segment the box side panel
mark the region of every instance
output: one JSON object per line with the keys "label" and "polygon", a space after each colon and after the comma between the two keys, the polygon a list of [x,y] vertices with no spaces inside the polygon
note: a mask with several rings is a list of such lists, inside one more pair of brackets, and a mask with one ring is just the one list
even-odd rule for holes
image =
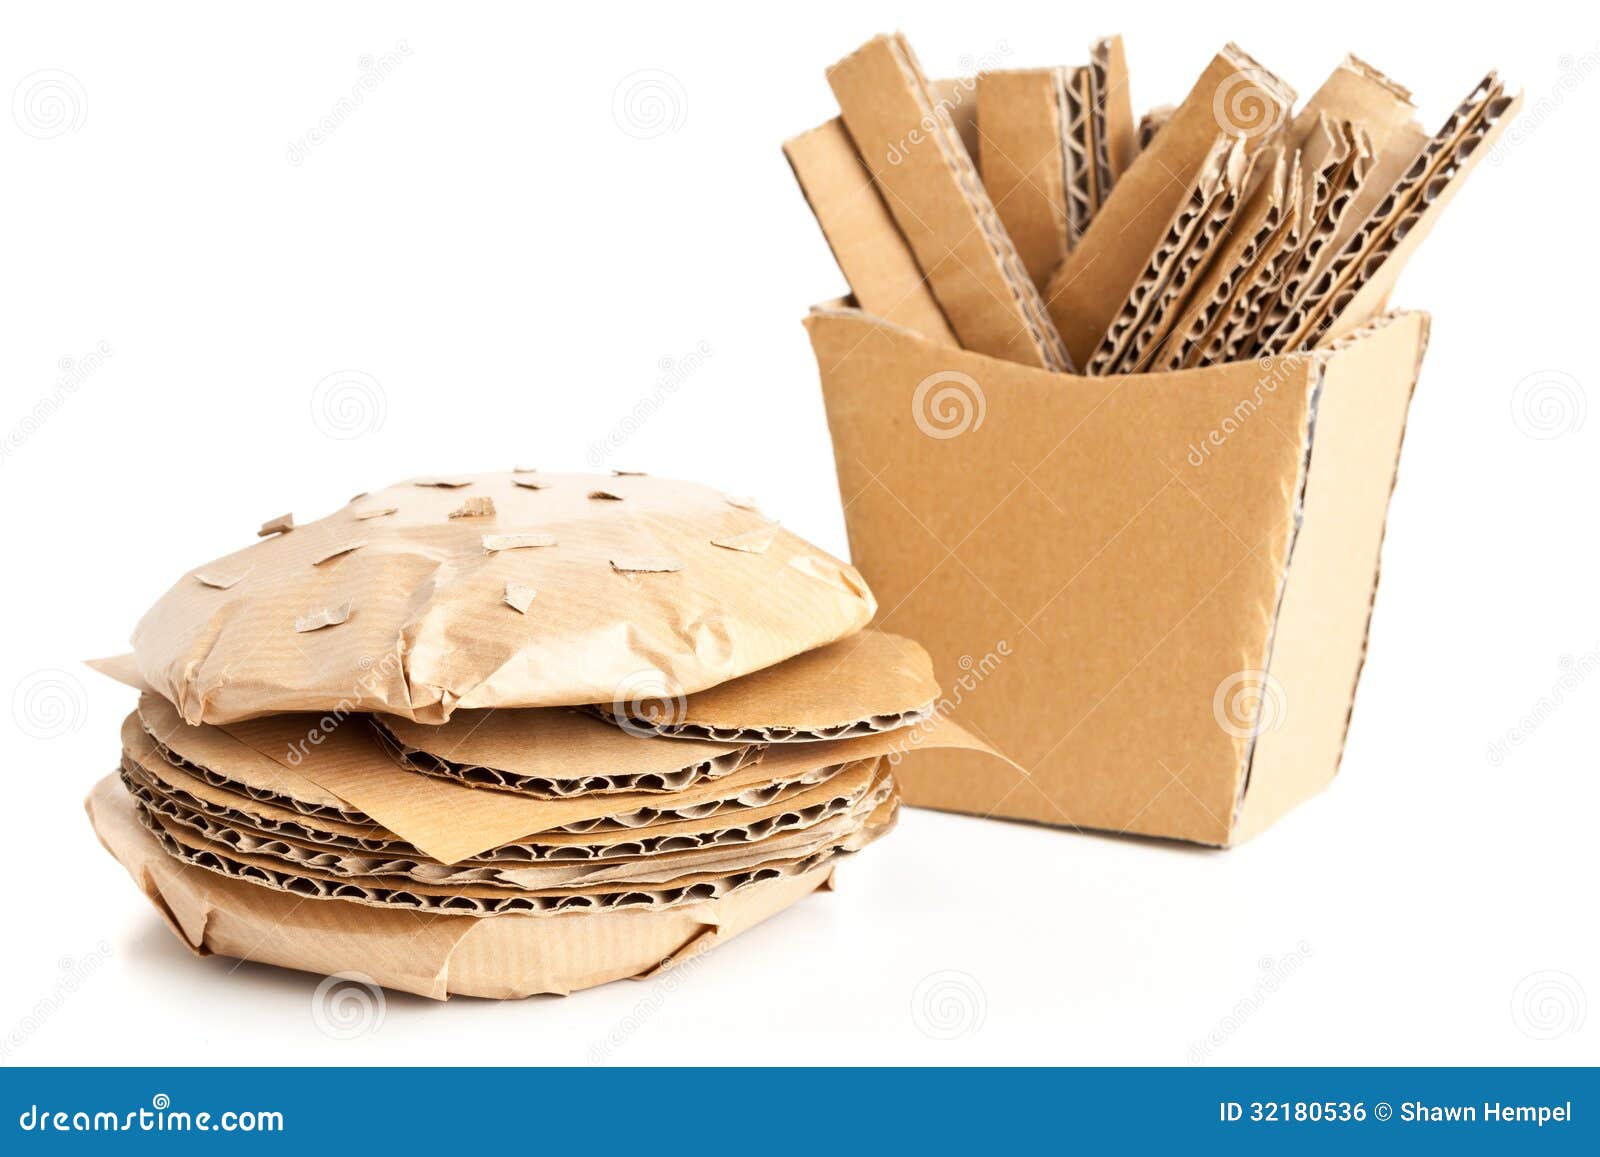
{"label": "box side panel", "polygon": [[1260,694],[1260,728],[1236,825],[1235,840],[1248,838],[1327,785],[1337,770],[1360,669],[1378,576],[1381,543],[1406,417],[1429,327],[1426,314],[1396,315],[1327,355],[1305,492],[1303,524],[1290,559],[1284,595]]}
{"label": "box side panel", "polygon": [[1221,844],[1228,841],[1252,724],[1218,718],[1217,695],[1233,676],[1263,663],[1293,531],[1310,409],[1311,358],[1283,359],[1267,373],[1253,363],[1172,374],[1084,378],[1043,371],[932,344],[854,311],[822,310],[807,320],[821,372],[853,556],[879,598],[881,625],[927,646],[954,717],[1029,770],[1023,781],[956,756],[918,753],[900,772],[908,800],[922,806]]}

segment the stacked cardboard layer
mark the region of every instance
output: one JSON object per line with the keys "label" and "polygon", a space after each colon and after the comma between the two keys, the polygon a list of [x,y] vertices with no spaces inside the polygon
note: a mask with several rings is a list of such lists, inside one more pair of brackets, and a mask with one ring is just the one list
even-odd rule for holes
{"label": "stacked cardboard layer", "polygon": [[519,473],[413,481],[353,500],[340,512],[300,528],[284,517],[263,527],[266,540],[185,575],[138,626],[134,654],[101,666],[144,692],[123,726],[121,766],[95,788],[87,804],[98,835],[194,949],[329,973],[353,971],[425,995],[563,992],[677,963],[828,883],[835,865],[892,828],[899,802],[889,763],[908,745],[974,745],[933,709],[939,693],[926,654],[910,640],[863,629],[875,606],[859,575],[768,521],[749,501],[636,475],[601,478]]}
{"label": "stacked cardboard layer", "polygon": [[1098,41],[1083,66],[988,72],[976,77],[976,156],[964,144],[940,85],[927,80],[903,36],[877,37],[827,70],[842,117],[788,143],[785,150],[861,308],[938,341],[1034,367],[1098,375],[1169,371],[1325,346],[1378,317],[1403,264],[1514,113],[1517,102],[1491,72],[1431,136],[1418,125],[1409,92],[1357,58],[1348,57],[1297,112],[1294,90],[1231,43],[1212,59],[1181,103],[1133,120],[1121,38]]}

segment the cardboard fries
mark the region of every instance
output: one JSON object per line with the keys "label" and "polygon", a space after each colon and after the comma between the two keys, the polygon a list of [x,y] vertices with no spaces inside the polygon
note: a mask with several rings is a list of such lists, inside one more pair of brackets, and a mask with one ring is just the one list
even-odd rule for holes
{"label": "cardboard fries", "polygon": [[650,715],[635,713],[619,716],[603,705],[601,710],[633,731],[743,743],[832,740],[888,731],[917,722],[928,715],[939,692],[927,653],[913,640],[871,630],[689,697]]}
{"label": "cardboard fries", "polygon": [[958,344],[911,251],[841,121],[835,119],[784,143],[784,152],[854,297],[873,313],[951,346]]}
{"label": "cardboard fries", "polygon": [[826,864],[806,874],[751,885],[723,898],[664,909],[627,909],[566,915],[556,920],[515,917],[489,919],[371,907],[337,900],[319,902],[189,866],[167,855],[138,821],[133,801],[107,778],[85,803],[99,840],[126,869],[176,935],[197,954],[236,957],[325,975],[357,970],[387,988],[442,1000],[454,994],[505,999],[567,993],[614,980],[645,976],[680,965],[830,883],[833,867]]}
{"label": "cardboard fries", "polygon": [[1131,166],[1139,146],[1131,104],[1131,94],[1124,47],[1121,36],[1110,36],[1095,42],[1091,49],[1091,74],[1092,90],[1091,115],[1097,172],[1097,191],[1101,203],[1106,199],[1116,180]]}
{"label": "cardboard fries", "polygon": [[1069,249],[1068,193],[1064,183],[1068,164],[1063,154],[1064,130],[1057,69],[1034,69],[981,72],[977,82],[980,169],[983,181],[1001,221],[1033,283],[1041,289]]}
{"label": "cardboard fries", "polygon": [[[502,473],[443,480],[415,479],[369,495],[326,518],[266,539],[204,568],[244,576],[223,590],[186,575],[145,615],[133,637],[140,674],[193,722],[228,722],[279,711],[378,711],[437,724],[459,707],[562,706],[613,699],[644,680],[688,694],[858,631],[874,612],[872,599],[855,571],[779,528],[764,551],[728,550],[712,540],[770,527],[769,521],[702,486],[634,475],[604,478],[604,490],[618,500],[591,499],[601,479],[578,475],[541,475],[537,491],[517,483],[525,476]],[[484,534],[535,532],[554,536],[556,547],[487,551]],[[523,615],[504,604],[505,585],[515,578],[539,591]],[[296,619],[349,604],[348,614],[309,633],[296,633]],[[493,498],[493,516],[448,517],[474,497]],[[319,567],[314,561],[357,537],[367,544]],[[370,508],[395,508],[393,514],[363,519]]]}
{"label": "cardboard fries", "polygon": [[828,79],[839,102],[844,123],[918,261],[945,316],[963,346],[1035,366],[1065,370],[1071,364],[1040,299],[946,111],[937,101],[909,48],[901,37],[878,37],[828,69]]}
{"label": "cardboard fries", "polygon": [[1054,275],[1046,295],[1050,314],[1074,362],[1085,364],[1103,340],[1189,190],[1219,135],[1243,135],[1258,146],[1264,145],[1288,115],[1294,91],[1231,43],[1212,61],[1181,105],[1118,181],[1081,240]]}
{"label": "cardboard fries", "polygon": [[[1227,846],[1245,839],[1324,786],[1337,768],[1378,572],[1378,551],[1409,398],[1428,331],[1423,314],[1395,314],[1326,351],[1177,372],[1074,379],[932,344],[850,308],[815,309],[806,321],[821,371],[853,556],[883,601],[882,628],[918,638],[971,729],[1027,771],[999,772],[961,750],[937,750],[903,761],[894,771],[909,804]],[[918,382],[937,371],[964,373],[986,395],[986,420],[956,437],[933,439],[905,418]]]}

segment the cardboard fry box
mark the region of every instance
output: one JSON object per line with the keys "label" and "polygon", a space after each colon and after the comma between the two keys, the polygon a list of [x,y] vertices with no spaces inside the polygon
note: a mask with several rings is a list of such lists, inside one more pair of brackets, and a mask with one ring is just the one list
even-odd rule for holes
{"label": "cardboard fry box", "polygon": [[1084,379],[944,346],[840,303],[815,308],[806,322],[819,367],[854,561],[879,598],[879,627],[919,640],[932,655],[945,709],[1025,771],[1014,771],[960,749],[920,753],[896,769],[907,802],[937,809],[1229,846],[1255,834],[1326,785],[1336,772],[1364,654],[1384,526],[1407,411],[1429,327],[1424,313],[1393,313],[1325,350],[1174,372]]}

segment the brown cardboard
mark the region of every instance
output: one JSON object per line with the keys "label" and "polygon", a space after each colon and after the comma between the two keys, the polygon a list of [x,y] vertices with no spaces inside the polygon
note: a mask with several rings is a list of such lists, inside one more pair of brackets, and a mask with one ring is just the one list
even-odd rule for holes
{"label": "brown cardboard", "polygon": [[[133,637],[140,674],[192,722],[226,722],[281,711],[384,712],[431,723],[443,722],[457,707],[556,706],[610,700],[645,675],[685,693],[703,689],[851,634],[868,622],[875,604],[854,570],[780,529],[764,551],[728,550],[712,541],[768,527],[770,521],[704,486],[635,475],[606,477],[603,488],[618,500],[594,500],[596,477],[541,474],[542,489],[529,490],[510,472],[400,484],[201,568],[244,576],[224,591],[185,576],[145,615]],[[552,534],[555,547],[485,551],[485,533]],[[503,602],[507,581],[525,582],[539,592],[523,615]],[[473,497],[493,498],[494,516],[449,518]],[[355,535],[367,545],[319,567],[313,561]],[[648,573],[618,573],[614,563],[649,559]],[[373,505],[397,508],[393,515],[361,521],[357,514]],[[309,617],[319,629],[297,634],[296,620]],[[682,567],[664,574],[656,561],[666,557]]]}
{"label": "brown cardboard", "polygon": [[274,858],[244,853],[171,822],[138,806],[137,817],[168,854],[195,867],[317,900],[341,900],[366,905],[486,917],[512,915],[559,917],[571,913],[628,908],[664,908],[727,896],[753,884],[807,873],[854,852],[893,828],[898,801],[891,798],[854,835],[825,850],[802,857],[764,862],[757,867],[733,873],[703,872],[638,887],[612,883],[580,888],[527,890],[479,884],[434,885],[386,878],[347,877]]}
{"label": "brown cardboard", "polygon": [[915,259],[841,121],[835,119],[784,143],[784,152],[856,301],[869,311],[917,331],[936,341],[953,346],[958,344]]}
{"label": "brown cardboard", "polygon": [[984,71],[977,79],[977,102],[982,180],[1032,282],[1041,289],[1069,248],[1067,191],[1064,185],[1063,129],[1056,69]]}
{"label": "brown cardboard", "polygon": [[1131,94],[1124,46],[1120,34],[1095,41],[1091,49],[1092,105],[1091,112],[1097,171],[1097,189],[1100,202],[1104,201],[1116,181],[1131,165],[1140,148],[1131,106]]}
{"label": "brown cardboard", "polygon": [[[415,883],[431,886],[482,885],[532,890],[585,887],[604,884],[627,886],[670,883],[681,877],[713,872],[724,875],[753,870],[770,861],[801,859],[848,843],[870,814],[890,798],[894,789],[892,777],[882,776],[849,807],[816,824],[752,841],[723,846],[698,847],[638,856],[556,860],[536,860],[484,858],[457,865],[444,865],[416,854],[363,851],[299,840],[281,832],[264,830],[198,809],[124,774],[122,784],[155,820],[170,830],[174,824],[187,831],[184,841],[278,863],[284,871],[308,870],[343,879],[380,880],[395,888]],[[871,763],[861,769],[870,779]]]}
{"label": "brown cardboard", "polygon": [[1157,368],[1168,371],[1197,365],[1211,335],[1225,319],[1232,304],[1263,261],[1273,242],[1287,226],[1289,163],[1283,148],[1276,148],[1257,162],[1263,175],[1254,193],[1249,197],[1223,239],[1222,247],[1193,291],[1182,314],[1174,324],[1155,361]]}
{"label": "brown cardboard", "polygon": [[1054,275],[1046,295],[1049,312],[1075,364],[1085,364],[1102,341],[1188,191],[1218,136],[1244,134],[1257,148],[1266,145],[1286,117],[1295,97],[1292,90],[1231,43],[1214,58],[1179,108],[1118,181],[1081,239]]}
{"label": "brown cardboard", "polygon": [[[918,638],[972,730],[1027,770],[1000,774],[960,751],[935,751],[901,763],[895,772],[909,804],[1228,846],[1325,785],[1337,766],[1376,580],[1378,549],[1404,418],[1428,328],[1421,314],[1397,314],[1328,351],[1166,373],[1075,379],[939,346],[853,309],[823,306],[806,320],[820,367],[853,556],[883,601],[882,628]],[[966,374],[986,395],[986,419],[955,437],[932,438],[906,419],[917,383],[936,370]]]}
{"label": "brown cardboard", "polygon": [[[618,828],[577,833],[545,832],[530,841],[505,844],[459,862],[466,864],[614,859],[758,842],[776,834],[804,830],[857,806],[873,782],[867,761],[858,761],[823,782],[765,806],[721,811],[702,818],[658,821],[642,829]],[[214,785],[165,759],[132,715],[124,726],[123,777],[187,809],[231,824],[309,844],[398,857],[422,856],[420,850],[381,827],[303,813]]]}
{"label": "brown cardboard", "polygon": [[938,102],[904,38],[878,36],[827,71],[845,124],[961,345],[1034,366],[1066,370],[1071,364],[1040,299],[946,111]]}
{"label": "brown cardboard", "polygon": [[804,875],[752,885],[726,897],[668,909],[632,909],[571,914],[558,918],[437,916],[331,900],[317,902],[185,865],[166,854],[138,821],[132,800],[108,778],[87,799],[86,806],[99,840],[126,869],[176,935],[199,955],[217,954],[320,974],[361,973],[387,988],[441,1000],[453,995],[512,999],[542,993],[564,994],[614,980],[651,975],[664,967],[677,967],[830,883],[833,868],[828,864]]}
{"label": "brown cardboard", "polygon": [[701,781],[720,778],[750,764],[760,754],[757,746],[713,742],[671,743],[623,730],[570,707],[458,711],[443,725],[431,726],[392,716],[375,716],[367,721],[398,764],[412,771],[458,780],[469,785],[551,798],[615,792],[675,792]]}
{"label": "brown cardboard", "polygon": [[638,705],[600,705],[601,711],[635,731],[729,743],[835,740],[889,730],[915,723],[927,716],[939,692],[927,653],[915,641],[883,632],[870,630],[675,702],[649,704],[651,714],[616,709]]}
{"label": "brown cardboard", "polygon": [[[252,789],[261,779],[276,782],[274,763],[347,807],[342,816],[379,825],[440,863],[455,863],[537,834],[642,828],[664,822],[717,817],[725,824],[742,811],[790,799],[840,773],[851,762],[887,755],[912,741],[890,733],[805,745],[771,755],[736,772],[671,793],[634,792],[547,799],[473,788],[455,781],[410,773],[396,764],[359,720],[322,732],[315,717],[283,715],[231,724],[226,728],[184,725],[160,697],[148,696],[140,704],[141,720],[155,739],[194,766],[203,766],[226,782]],[[952,722],[936,719],[929,746],[977,744]],[[294,792],[285,790],[270,801],[277,804]]]}
{"label": "brown cardboard", "polygon": [[[1489,153],[1520,109],[1522,97],[1498,94],[1487,103],[1480,119],[1467,130],[1400,212],[1394,214],[1388,226],[1372,235],[1356,260],[1349,262],[1346,273],[1309,322],[1285,342],[1287,349],[1335,341],[1359,329],[1365,316],[1386,301],[1407,260],[1430,231],[1478,162]],[[1386,201],[1375,214],[1382,214]]]}

